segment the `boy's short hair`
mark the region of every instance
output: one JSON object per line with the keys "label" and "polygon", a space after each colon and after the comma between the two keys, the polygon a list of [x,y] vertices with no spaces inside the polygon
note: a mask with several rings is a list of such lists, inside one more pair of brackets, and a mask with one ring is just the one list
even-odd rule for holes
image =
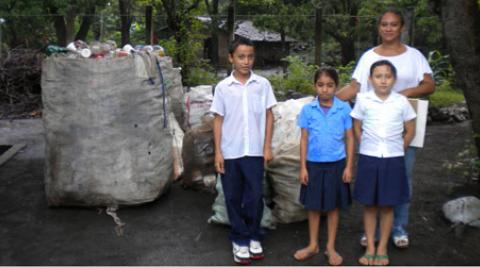
{"label": "boy's short hair", "polygon": [[229,54],[233,54],[237,48],[238,46],[243,45],[254,47],[254,45],[252,41],[248,39],[241,37],[239,37],[232,41],[229,45]]}
{"label": "boy's short hair", "polygon": [[397,78],[397,70],[396,68],[390,61],[386,60],[378,60],[371,65],[370,70],[370,75],[368,76],[372,77],[374,69],[380,66],[388,66],[390,69],[395,79]]}

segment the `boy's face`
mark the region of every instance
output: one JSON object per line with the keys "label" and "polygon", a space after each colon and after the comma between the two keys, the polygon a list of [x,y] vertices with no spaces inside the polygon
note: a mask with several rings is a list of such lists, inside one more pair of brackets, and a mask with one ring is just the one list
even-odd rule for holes
{"label": "boy's face", "polygon": [[249,75],[254,63],[254,47],[252,46],[245,45],[241,44],[236,48],[232,54],[229,54],[229,60],[233,65],[234,70],[240,74],[243,75]]}
{"label": "boy's face", "polygon": [[390,67],[386,65],[380,65],[375,68],[372,73],[371,77],[369,78],[372,85],[373,86],[376,93],[382,95],[388,95],[390,92],[395,82],[395,77]]}

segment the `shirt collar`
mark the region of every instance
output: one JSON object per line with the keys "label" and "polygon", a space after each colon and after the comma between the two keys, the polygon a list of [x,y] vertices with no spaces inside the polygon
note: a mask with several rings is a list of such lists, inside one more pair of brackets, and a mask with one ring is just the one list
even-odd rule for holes
{"label": "shirt collar", "polygon": [[367,97],[368,98],[374,101],[379,102],[385,102],[385,103],[394,101],[395,99],[399,97],[399,94],[393,91],[392,90],[388,97],[384,100],[380,99],[375,93],[374,90],[370,90],[372,91],[368,91],[366,95]]}
{"label": "shirt collar", "polygon": [[[234,69],[228,78],[227,77],[228,85],[232,85],[233,83],[240,84],[241,84],[233,75],[235,71]],[[250,71],[250,76],[246,83],[244,84],[246,85],[252,82],[257,81],[258,81],[258,76],[252,71]]]}
{"label": "shirt collar", "polygon": [[[330,110],[333,114],[334,113],[338,110],[340,110],[344,107],[341,105],[340,104],[339,100],[335,95],[333,98],[333,102],[331,108],[330,106]],[[312,102],[309,104],[313,107],[315,107],[319,109],[321,108],[318,100],[318,96],[316,96]]]}

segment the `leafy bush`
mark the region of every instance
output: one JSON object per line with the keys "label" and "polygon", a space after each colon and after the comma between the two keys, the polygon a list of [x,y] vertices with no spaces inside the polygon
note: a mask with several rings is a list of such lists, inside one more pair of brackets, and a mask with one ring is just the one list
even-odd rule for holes
{"label": "leafy bush", "polygon": [[337,68],[339,75],[339,87],[341,87],[347,84],[351,81],[351,77],[353,73],[356,63],[355,61],[351,61],[346,65],[337,67]]}
{"label": "leafy bush", "polygon": [[436,89],[435,93],[429,96],[430,104],[433,107],[439,107],[437,108],[449,106],[464,101],[464,96],[462,92],[458,90],[452,88],[449,81],[444,81],[444,82],[436,86]]}
{"label": "leafy bush", "polygon": [[[301,60],[301,58],[296,56],[289,56],[283,59],[284,61],[288,62],[287,77],[280,75],[273,75],[269,77],[270,82],[275,90],[281,93],[285,93],[288,91],[293,91],[305,94],[314,94],[313,85],[314,72],[319,68],[315,65],[310,65]],[[344,66],[336,67],[339,75],[339,88],[350,82],[351,78],[356,62],[352,61]]]}
{"label": "leafy bush", "polygon": [[275,90],[285,92],[291,90],[302,93],[309,94],[313,92],[312,85],[313,87],[313,78],[314,74],[318,67],[314,65],[309,65],[296,56],[288,56],[282,60],[288,62],[287,77],[283,77],[283,75],[273,75],[269,77],[273,87]]}
{"label": "leafy bush", "polygon": [[214,85],[219,82],[220,79],[216,75],[211,68],[211,67],[206,66],[204,67],[195,67],[191,69],[188,78],[183,82],[187,84],[191,86],[202,85]]}
{"label": "leafy bush", "polygon": [[450,62],[449,55],[442,55],[440,51],[434,50],[428,53],[428,61],[432,69],[433,73],[433,77],[437,84],[442,84],[446,81],[453,83],[454,72],[453,68]]}

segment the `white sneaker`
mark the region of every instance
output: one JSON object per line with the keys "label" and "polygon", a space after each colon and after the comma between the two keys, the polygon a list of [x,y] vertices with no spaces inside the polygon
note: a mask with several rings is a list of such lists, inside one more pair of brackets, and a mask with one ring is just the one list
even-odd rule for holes
{"label": "white sneaker", "polygon": [[242,246],[235,244],[237,243],[232,242],[233,251],[234,261],[239,264],[250,264],[251,260],[250,258],[249,247],[247,246]]}
{"label": "white sneaker", "polygon": [[260,242],[255,240],[251,240],[249,245],[249,249],[250,257],[255,260],[263,259],[264,258],[264,254],[262,246]]}

